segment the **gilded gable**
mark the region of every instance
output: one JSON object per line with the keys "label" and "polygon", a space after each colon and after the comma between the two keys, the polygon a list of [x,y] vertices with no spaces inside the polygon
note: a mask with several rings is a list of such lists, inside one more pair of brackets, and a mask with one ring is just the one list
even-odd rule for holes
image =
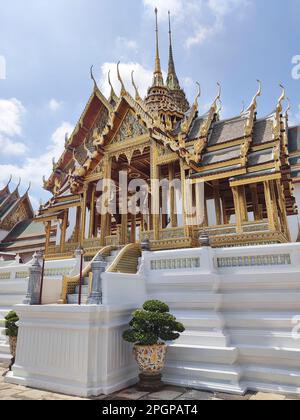
{"label": "gilded gable", "polygon": [[139,137],[139,136],[147,134],[148,132],[147,128],[139,121],[135,114],[131,111],[129,111],[122,122],[118,132],[117,133],[112,142],[112,144],[119,143],[130,139],[131,138]]}

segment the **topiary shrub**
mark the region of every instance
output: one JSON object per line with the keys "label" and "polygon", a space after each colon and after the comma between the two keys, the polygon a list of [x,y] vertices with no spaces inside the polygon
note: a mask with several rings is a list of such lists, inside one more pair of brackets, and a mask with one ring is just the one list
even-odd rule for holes
{"label": "topiary shrub", "polygon": [[123,333],[123,339],[128,342],[138,345],[149,345],[164,344],[165,341],[172,341],[178,339],[181,333],[185,331],[184,326],[179,322],[176,319],[173,315],[169,313],[169,308],[167,304],[156,300],[151,300],[144,303],[143,308],[135,311],[133,314],[133,318],[129,324],[130,328]]}
{"label": "topiary shrub", "polygon": [[19,318],[15,311],[10,311],[5,318],[5,328],[6,328],[5,332],[6,336],[13,337],[17,337],[18,333],[18,327],[16,324],[19,320]]}

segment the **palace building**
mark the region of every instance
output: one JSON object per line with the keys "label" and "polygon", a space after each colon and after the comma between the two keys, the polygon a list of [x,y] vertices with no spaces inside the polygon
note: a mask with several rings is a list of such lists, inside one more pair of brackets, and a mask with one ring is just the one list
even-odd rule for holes
{"label": "palace building", "polygon": [[[134,98],[127,91],[118,68],[118,76],[121,87],[120,95],[116,94],[112,84],[110,97],[106,98],[100,91],[92,74],[94,89],[72,135],[66,139],[64,151],[57,163],[54,162],[52,175],[44,183],[44,188],[53,194],[51,200],[40,208],[37,220],[46,225],[46,254],[48,259],[71,256],[80,243],[91,257],[105,246],[123,246],[149,239],[151,250],[176,249],[198,246],[198,239],[202,232],[207,232],[212,247],[227,247],[244,245],[285,243],[291,241],[287,217],[297,213],[291,169],[292,164],[294,178],[299,179],[297,161],[300,152],[293,146],[292,161],[289,160],[290,143],[299,144],[299,131],[296,127],[289,132],[288,123],[288,111],[282,110],[286,95],[283,87],[273,112],[263,118],[258,118],[259,97],[262,93],[261,82],[250,104],[241,114],[225,120],[220,119],[221,89],[220,85],[208,111],[202,114],[198,104],[200,89],[193,103],[189,104],[176,73],[173,54],[171,26],[168,74],[167,79],[163,79],[159,50],[159,35],[156,15],[156,52],[153,82],[149,88],[146,98],[142,99],[132,77],[132,82],[136,93]],[[120,170],[127,173],[129,182],[135,179],[144,180],[149,185],[148,214],[120,212],[120,203],[114,214],[98,215],[97,206],[102,193],[98,190],[97,185],[101,179],[111,179],[118,184]],[[151,186],[153,179],[170,181],[166,215],[162,211],[161,189]],[[57,242],[53,247],[50,243],[54,226],[60,226]],[[197,216],[190,222],[189,208],[192,204]],[[181,186],[180,198],[172,181],[177,181]]]}
{"label": "palace building", "polygon": [[[45,242],[45,229],[43,223],[39,223],[34,219],[35,215],[28,195],[30,186],[22,196],[19,192],[21,181],[13,191],[10,190],[11,177],[8,183],[0,192],[0,258],[6,260],[12,260],[18,257],[24,263],[32,259],[32,253],[44,248]],[[50,239],[51,243],[55,242],[55,229],[54,227]]]}

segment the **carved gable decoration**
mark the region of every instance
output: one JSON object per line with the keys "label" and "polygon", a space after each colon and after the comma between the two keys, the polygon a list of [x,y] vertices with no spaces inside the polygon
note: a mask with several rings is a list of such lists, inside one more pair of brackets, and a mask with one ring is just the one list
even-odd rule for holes
{"label": "carved gable decoration", "polygon": [[112,142],[112,144],[119,143],[130,139],[136,137],[147,134],[148,132],[147,128],[141,123],[133,112],[129,111],[121,124],[121,125],[118,132],[114,138]]}
{"label": "carved gable decoration", "polygon": [[10,230],[19,222],[23,220],[25,220],[29,217],[31,217],[28,211],[27,206],[23,203],[18,206],[18,208],[13,211],[4,221],[2,225],[3,230]]}
{"label": "carved gable decoration", "polygon": [[94,125],[87,137],[86,144],[87,148],[93,153],[94,149],[93,143],[95,139],[95,136],[101,136],[105,127],[106,127],[109,117],[109,113],[108,111],[105,107],[99,116],[98,116]]}

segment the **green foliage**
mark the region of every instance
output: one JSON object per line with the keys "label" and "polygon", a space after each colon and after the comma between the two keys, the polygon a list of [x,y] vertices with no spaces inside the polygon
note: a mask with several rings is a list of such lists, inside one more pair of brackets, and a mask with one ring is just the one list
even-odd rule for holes
{"label": "green foliage", "polygon": [[173,315],[169,313],[169,307],[165,303],[155,300],[145,302],[142,309],[136,310],[133,314],[133,318],[130,323],[130,329],[123,333],[123,339],[128,342],[140,345],[152,345],[159,344],[165,341],[172,341],[178,339],[180,335],[185,329],[183,325],[177,321]]}
{"label": "green foliage", "polygon": [[19,320],[19,318],[15,311],[10,311],[6,317],[5,318],[5,325],[6,331],[5,329],[5,334],[10,337],[17,337],[18,333],[18,328],[16,324]]}

